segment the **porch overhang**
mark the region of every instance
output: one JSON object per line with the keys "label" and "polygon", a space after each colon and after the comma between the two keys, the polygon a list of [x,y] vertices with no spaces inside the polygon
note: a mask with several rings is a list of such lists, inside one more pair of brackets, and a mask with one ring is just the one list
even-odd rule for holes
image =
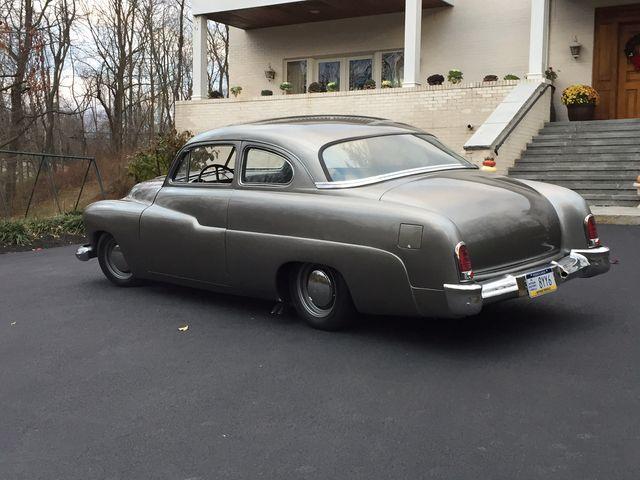
{"label": "porch overhang", "polygon": [[[405,10],[406,0],[361,0],[354,2],[338,0],[193,0],[192,8],[194,15],[201,15],[210,20],[246,30],[340,19],[401,12]],[[452,6],[455,0],[423,0],[423,9],[441,7]]]}

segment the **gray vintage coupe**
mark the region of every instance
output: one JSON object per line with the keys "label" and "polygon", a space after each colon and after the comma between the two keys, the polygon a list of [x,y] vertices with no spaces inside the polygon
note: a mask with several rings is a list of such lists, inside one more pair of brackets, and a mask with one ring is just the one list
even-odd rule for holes
{"label": "gray vintage coupe", "polygon": [[106,277],[118,286],[130,286],[142,279],[162,280],[207,289],[289,302],[312,327],[335,330],[345,325],[356,313],[435,317],[458,317],[478,314],[486,303],[519,297],[533,298],[552,292],[569,279],[597,276],[609,271],[609,249],[600,244],[593,216],[584,200],[574,192],[553,185],[512,179],[485,173],[442,145],[434,136],[409,126],[375,118],[330,116],[285,118],[223,128],[196,136],[178,153],[167,177],[137,184],[123,200],[95,202],[86,209],[84,218],[90,242],[76,252],[80,261],[96,257]]}

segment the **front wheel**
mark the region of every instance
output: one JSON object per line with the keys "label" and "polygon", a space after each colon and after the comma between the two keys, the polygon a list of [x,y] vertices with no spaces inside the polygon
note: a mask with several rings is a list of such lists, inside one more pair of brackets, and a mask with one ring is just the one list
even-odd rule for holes
{"label": "front wheel", "polygon": [[298,314],[312,327],[320,330],[335,331],[346,327],[354,320],[356,312],[346,283],[340,274],[332,268],[320,265],[304,264],[292,272],[290,279],[290,291],[292,302]]}
{"label": "front wheel", "polygon": [[125,287],[133,286],[139,283],[131,271],[118,243],[111,234],[103,234],[98,241],[97,250],[97,255],[100,266],[105,276],[113,283],[118,286]]}

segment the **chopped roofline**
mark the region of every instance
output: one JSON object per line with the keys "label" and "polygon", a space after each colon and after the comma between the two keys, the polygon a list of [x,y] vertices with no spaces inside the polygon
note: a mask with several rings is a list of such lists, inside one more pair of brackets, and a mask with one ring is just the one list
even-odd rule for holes
{"label": "chopped roofline", "polygon": [[298,124],[310,122],[315,123],[343,123],[357,125],[382,126],[393,126],[421,132],[421,130],[408,124],[379,117],[352,115],[338,115],[328,114],[326,115],[308,115],[281,117],[256,121],[244,124],[247,125],[265,125],[288,124]]}

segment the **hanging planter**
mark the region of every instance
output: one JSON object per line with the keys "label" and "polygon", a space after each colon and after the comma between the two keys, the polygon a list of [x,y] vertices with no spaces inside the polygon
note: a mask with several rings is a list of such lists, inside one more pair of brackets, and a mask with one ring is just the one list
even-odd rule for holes
{"label": "hanging planter", "polygon": [[270,81],[274,80],[276,76],[276,72],[275,71],[270,64],[269,66],[265,71],[265,77]]}

